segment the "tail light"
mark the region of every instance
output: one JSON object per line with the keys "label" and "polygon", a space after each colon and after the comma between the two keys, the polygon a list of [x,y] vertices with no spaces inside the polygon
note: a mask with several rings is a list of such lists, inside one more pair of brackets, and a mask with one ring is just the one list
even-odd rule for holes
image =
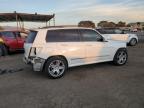
{"label": "tail light", "polygon": [[37,47],[31,47],[29,55],[29,58],[35,58],[37,55],[38,54],[41,52],[42,48],[41,47],[35,48]]}

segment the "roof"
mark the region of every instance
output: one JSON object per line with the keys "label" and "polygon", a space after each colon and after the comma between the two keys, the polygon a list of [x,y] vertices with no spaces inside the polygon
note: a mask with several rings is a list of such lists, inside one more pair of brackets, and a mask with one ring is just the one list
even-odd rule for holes
{"label": "roof", "polygon": [[17,30],[0,30],[0,32],[18,32],[25,33],[29,33],[27,31]]}
{"label": "roof", "polygon": [[[37,14],[38,13],[33,14],[23,13],[19,13],[13,12],[15,13],[0,13],[0,22],[13,22],[17,21],[17,18],[20,19],[18,20],[23,21],[38,22],[45,22],[51,20],[53,17],[54,19],[55,14],[51,15]],[[17,17],[16,19],[16,15]]]}
{"label": "roof", "polygon": [[46,30],[51,30],[64,29],[86,29],[95,30],[91,28],[81,27],[76,27],[62,26],[49,26],[51,27],[43,28],[35,29],[31,29],[32,32],[33,30],[36,31],[40,31],[43,30],[41,31]]}

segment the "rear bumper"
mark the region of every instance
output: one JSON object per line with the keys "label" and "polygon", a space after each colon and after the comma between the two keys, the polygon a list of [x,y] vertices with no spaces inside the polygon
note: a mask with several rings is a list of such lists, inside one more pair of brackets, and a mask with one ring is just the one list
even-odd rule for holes
{"label": "rear bumper", "polygon": [[29,59],[25,57],[24,56],[23,61],[27,64],[32,64],[34,72],[35,71],[42,71],[44,66],[45,61],[46,60],[38,57],[38,58]]}
{"label": "rear bumper", "polygon": [[30,60],[25,57],[23,57],[23,62],[26,64],[31,64]]}

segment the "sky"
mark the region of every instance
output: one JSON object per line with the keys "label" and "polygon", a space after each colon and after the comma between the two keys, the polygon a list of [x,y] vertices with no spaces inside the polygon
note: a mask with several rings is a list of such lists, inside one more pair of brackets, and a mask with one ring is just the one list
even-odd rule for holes
{"label": "sky", "polygon": [[[39,14],[55,14],[56,24],[57,25],[77,25],[79,21],[86,20],[90,20],[97,24],[98,22],[103,20],[116,22],[123,21],[128,22],[126,23],[133,22],[144,22],[144,0],[0,0],[0,13],[12,12],[16,11],[22,13],[33,13],[37,12]],[[45,26],[45,24],[43,23],[25,23],[25,26],[28,27]],[[0,23],[0,25],[14,25],[14,23]]]}

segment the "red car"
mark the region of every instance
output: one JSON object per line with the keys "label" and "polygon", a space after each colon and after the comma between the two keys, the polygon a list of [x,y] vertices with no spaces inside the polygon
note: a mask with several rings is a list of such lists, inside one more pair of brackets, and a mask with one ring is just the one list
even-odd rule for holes
{"label": "red car", "polygon": [[4,31],[0,31],[0,56],[3,56],[8,54],[8,52],[11,52],[19,50],[23,50],[23,46],[25,41],[25,37],[22,36],[25,35],[25,36],[28,35],[24,32],[19,31],[15,30],[16,31],[12,30],[14,31],[8,31],[2,30]]}

